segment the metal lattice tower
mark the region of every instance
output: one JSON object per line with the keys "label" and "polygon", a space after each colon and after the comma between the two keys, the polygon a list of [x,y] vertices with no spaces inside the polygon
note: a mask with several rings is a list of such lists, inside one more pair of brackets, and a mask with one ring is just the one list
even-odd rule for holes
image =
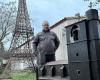
{"label": "metal lattice tower", "polygon": [[10,48],[11,53],[11,57],[10,60],[12,64],[14,61],[22,61],[22,62],[27,60],[28,62],[27,61],[26,63],[29,65],[29,64],[27,63],[31,61],[32,59],[33,61],[33,55],[34,57],[33,53],[32,48],[33,50],[32,45],[33,31],[33,29],[32,29],[28,13],[26,2],[26,0],[19,0],[18,6],[18,10],[17,15],[15,29],[13,35],[13,37]]}
{"label": "metal lattice tower", "polygon": [[33,68],[34,66],[33,62],[34,58],[34,55],[32,49],[33,49],[32,46],[33,33],[33,29],[32,29],[28,13],[26,4],[26,0],[19,0],[18,6],[18,10],[16,19],[16,23],[15,28],[13,34],[13,38],[10,46],[9,53],[10,59],[8,61],[7,66],[6,66],[4,71],[2,75],[1,74],[0,78],[10,78],[10,72],[13,71],[17,71],[21,70],[19,68],[22,66],[18,65],[16,64],[24,63],[23,67],[24,65],[25,67],[25,63],[26,64],[29,70],[30,70],[30,66],[31,67]]}

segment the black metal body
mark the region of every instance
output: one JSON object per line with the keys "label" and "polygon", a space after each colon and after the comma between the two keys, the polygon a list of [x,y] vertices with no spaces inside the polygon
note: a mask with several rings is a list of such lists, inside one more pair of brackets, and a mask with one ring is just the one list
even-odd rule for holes
{"label": "black metal body", "polygon": [[100,36],[100,25],[98,17],[98,13],[97,10],[93,9],[91,9],[86,12],[87,19],[71,25],[70,26],[66,26],[67,42],[68,51],[69,65],[69,71],[70,79],[73,80],[100,80],[100,61],[99,63],[100,57],[100,38],[99,40]]}

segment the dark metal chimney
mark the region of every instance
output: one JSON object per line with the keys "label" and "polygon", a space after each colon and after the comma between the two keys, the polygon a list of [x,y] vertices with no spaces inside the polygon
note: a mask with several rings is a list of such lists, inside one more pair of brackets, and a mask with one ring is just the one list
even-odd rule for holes
{"label": "dark metal chimney", "polygon": [[86,16],[87,20],[95,20],[99,19],[98,12],[96,9],[91,9],[87,11],[86,12]]}

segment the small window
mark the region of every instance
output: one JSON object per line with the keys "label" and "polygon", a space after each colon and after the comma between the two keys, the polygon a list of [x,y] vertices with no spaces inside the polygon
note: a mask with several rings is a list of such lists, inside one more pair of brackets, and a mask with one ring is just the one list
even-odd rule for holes
{"label": "small window", "polygon": [[40,67],[41,75],[41,76],[45,76],[46,74],[46,70],[44,66],[41,68]]}
{"label": "small window", "polygon": [[76,70],[77,79],[78,78],[80,78],[81,71],[80,70]]}
{"label": "small window", "polygon": [[79,53],[76,53],[77,58],[79,55]]}
{"label": "small window", "polygon": [[53,78],[56,74],[56,68],[53,66],[51,66],[51,75]]}
{"label": "small window", "polygon": [[68,75],[68,73],[66,67],[64,65],[60,67],[61,75],[61,77],[67,77]]}
{"label": "small window", "polygon": [[79,39],[79,29],[77,25],[74,25],[71,30],[71,37],[73,40],[74,41],[80,40]]}

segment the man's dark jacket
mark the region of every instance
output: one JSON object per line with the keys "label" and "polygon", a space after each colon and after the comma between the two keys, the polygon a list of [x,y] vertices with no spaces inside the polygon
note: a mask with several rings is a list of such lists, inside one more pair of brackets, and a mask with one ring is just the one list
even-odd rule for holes
{"label": "man's dark jacket", "polygon": [[49,30],[47,31],[43,31],[37,34],[33,42],[34,51],[36,51],[40,54],[48,53],[48,54],[52,53],[50,54],[55,53],[56,49],[59,47],[59,43],[60,43],[58,38],[56,34],[53,32]]}

